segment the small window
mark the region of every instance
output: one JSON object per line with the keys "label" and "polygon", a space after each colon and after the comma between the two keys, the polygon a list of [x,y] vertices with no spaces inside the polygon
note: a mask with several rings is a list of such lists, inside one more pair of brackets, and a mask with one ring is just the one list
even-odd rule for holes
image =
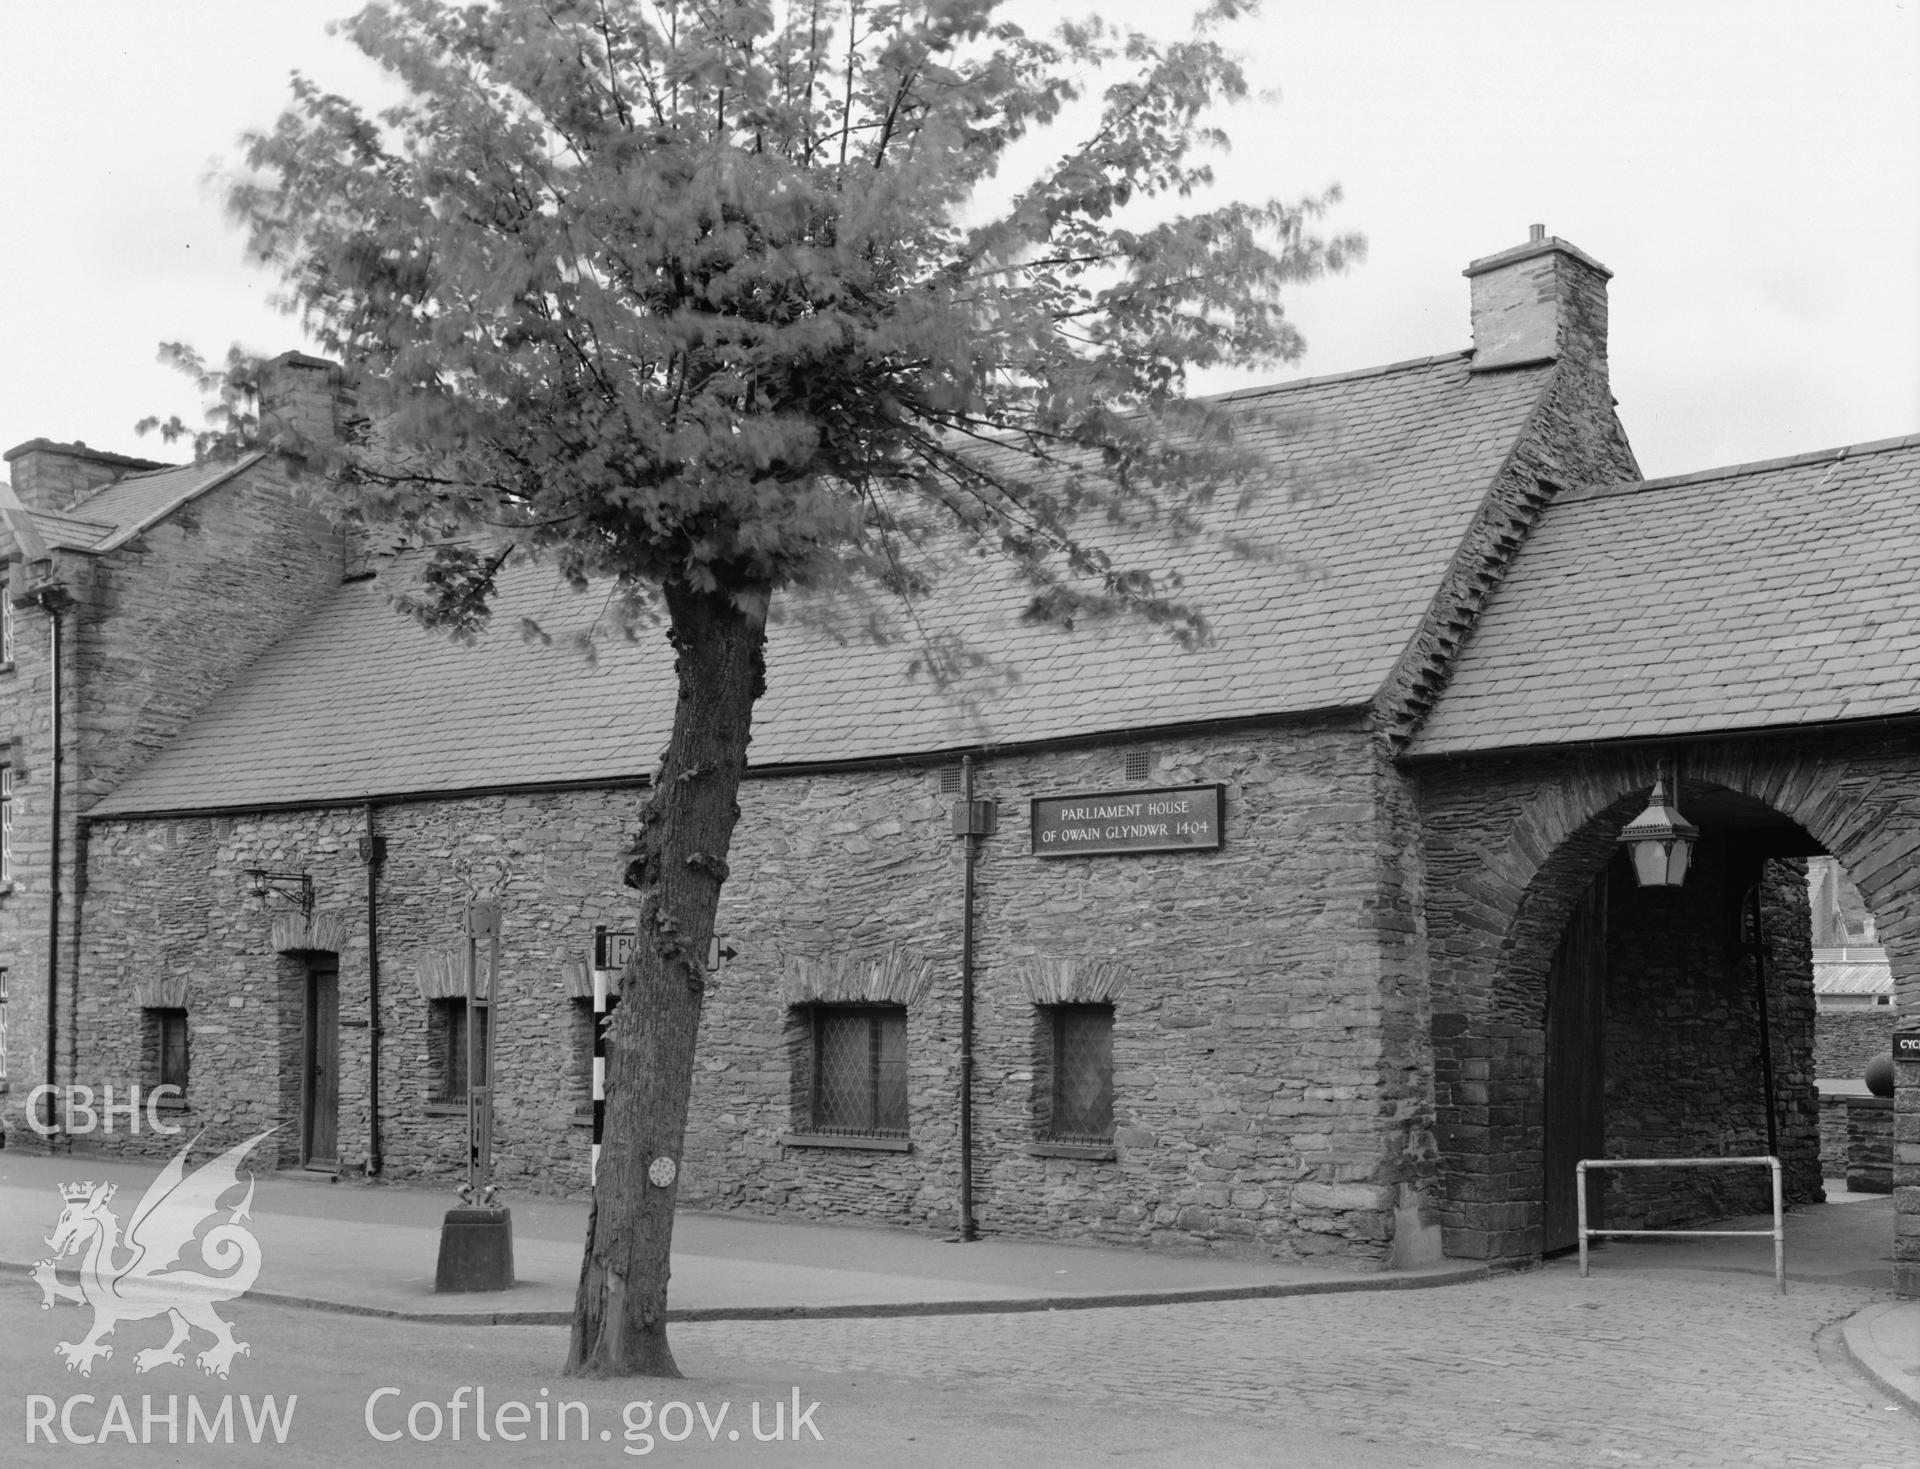
{"label": "small window", "polygon": [[[593,1096],[592,1089],[595,1015],[591,996],[575,998],[572,1002],[572,1042],[569,1049],[573,1060],[573,1083],[576,1096],[576,1114],[591,1115]],[[608,1008],[602,1024],[609,1022],[619,1003],[619,995],[610,993],[607,998]]]}
{"label": "small window", "polygon": [[[434,1000],[440,1084],[433,1100],[446,1103],[464,1102],[467,1098],[469,1082],[468,1049],[468,1006],[464,997]],[[487,1006],[477,1005],[471,1010],[476,1019],[474,1080],[479,1085],[486,1085],[486,1061],[489,1026]]]}
{"label": "small window", "polygon": [[0,884],[10,884],[14,879],[14,771],[12,766],[0,766]]}
{"label": "small window", "polygon": [[939,773],[940,791],[941,795],[959,795],[963,788],[963,773],[960,767],[950,766],[941,769]]}
{"label": "small window", "polygon": [[1129,782],[1143,782],[1149,778],[1151,771],[1151,751],[1144,749],[1130,749],[1125,754],[1124,779]]}
{"label": "small window", "polygon": [[827,1135],[905,1137],[907,1133],[906,1012],[899,1006],[822,1006],[811,1009],[810,1131]]}
{"label": "small window", "polygon": [[11,578],[0,577],[0,665],[11,665],[15,660],[15,622],[12,598],[13,587]]}
{"label": "small window", "polygon": [[9,1051],[8,1032],[8,996],[9,970],[0,966],[0,1093],[6,1092],[9,1087],[7,1056]]}
{"label": "small window", "polygon": [[177,1088],[180,1097],[187,1096],[189,1079],[189,1035],[187,1011],[181,1008],[157,1008],[151,1011],[157,1045],[157,1086]]}
{"label": "small window", "polygon": [[1038,1098],[1044,1111],[1039,1120],[1039,1134],[1046,1141],[1077,1144],[1111,1143],[1113,1132],[1112,1006],[1071,1004],[1042,1007],[1046,1018],[1043,1027],[1045,1086]]}

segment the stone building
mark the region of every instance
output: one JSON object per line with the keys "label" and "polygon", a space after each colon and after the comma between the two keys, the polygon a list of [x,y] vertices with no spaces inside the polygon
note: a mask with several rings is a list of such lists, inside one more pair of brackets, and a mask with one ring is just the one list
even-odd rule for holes
{"label": "stone building", "polygon": [[[4,506],[5,560],[0,602],[0,834],[0,1126],[20,1132],[21,1101],[34,1085],[82,1073],[84,1031],[75,1028],[71,981],[84,909],[88,808],[177,735],[210,700],[335,591],[345,570],[343,542],[304,500],[285,456],[263,452],[229,463],[185,467],[35,439],[7,451],[13,503]],[[290,425],[289,414],[331,406],[336,368],[289,353],[274,364],[264,385],[263,422],[271,435]],[[158,1066],[163,1042],[176,1052],[187,1039],[183,981],[147,970],[137,978],[142,1004],[132,1028],[147,1052],[142,1077]]]}
{"label": "stone building", "polygon": [[[920,649],[858,636],[867,607],[829,605],[776,626],[719,926],[734,957],[716,975],[703,1024],[681,1203],[952,1229],[965,1180],[981,1230],[1393,1266],[1448,1255],[1525,1258],[1564,1244],[1572,1159],[1776,1148],[1796,1198],[1820,1190],[1805,857],[1832,850],[1859,876],[1897,973],[1912,975],[1901,780],[1917,774],[1900,720],[1920,712],[1920,688],[1819,648],[1798,703],[1748,632],[1790,640],[1812,614],[1729,559],[1711,518],[1809,494],[1915,502],[1920,445],[1644,484],[1613,412],[1607,379],[1606,271],[1566,242],[1540,236],[1467,269],[1473,345],[1467,352],[1235,394],[1240,426],[1272,465],[1219,544],[1195,540],[1176,553],[1216,633],[1187,652],[1129,625],[1030,626],[1022,591],[987,564],[958,569],[921,614],[924,635],[984,652],[984,666],[941,686],[910,672]],[[268,454],[222,471],[129,467],[75,505],[19,493],[44,537],[66,518],[132,525],[128,487],[165,481],[136,528],[16,564],[32,599],[15,605],[16,638],[45,643],[54,587],[73,597],[64,874],[57,929],[35,875],[0,900],[9,1000],[7,1119],[22,1136],[20,1082],[46,1073],[47,995],[60,1083],[152,1085],[184,1067],[189,1118],[212,1136],[282,1123],[281,1163],[402,1179],[450,1178],[464,1164],[462,1009],[453,999],[462,902],[488,894],[504,904],[495,1147],[508,1187],[579,1190],[588,1174],[589,968],[597,934],[632,920],[619,876],[674,690],[663,646],[597,635],[601,609],[534,567],[510,572],[494,631],[470,647],[428,638],[386,602],[403,567],[348,563]],[[1679,893],[1637,891],[1613,856],[1620,827],[1646,804],[1657,760],[1682,757],[1677,799],[1704,831],[1693,878]],[[1627,1222],[1700,1218],[1751,1202],[1751,1184],[1699,1176],[1638,1176],[1603,1205]],[[45,857],[45,669],[15,672],[25,870]],[[333,385],[323,364],[283,358],[281,410],[325,427]],[[1834,574],[1882,584],[1877,607],[1892,646],[1916,633],[1914,602],[1870,557]],[[1680,657],[1695,601],[1732,608],[1704,674]],[[962,988],[972,986],[972,1147],[959,1117]],[[233,596],[194,591],[194,547],[218,536]],[[970,787],[993,829],[955,836],[954,803]],[[1683,599],[1647,575],[1677,557],[1693,569]],[[1631,506],[1665,538],[1660,554],[1638,557]],[[157,1151],[166,1141],[123,1131],[89,1143]]]}

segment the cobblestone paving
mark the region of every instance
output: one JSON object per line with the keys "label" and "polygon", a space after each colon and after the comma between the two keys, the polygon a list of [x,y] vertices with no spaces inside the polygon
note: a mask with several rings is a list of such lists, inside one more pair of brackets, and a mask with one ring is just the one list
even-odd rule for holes
{"label": "cobblestone paving", "polygon": [[802,1362],[821,1372],[855,1372],[970,1387],[982,1396],[1036,1395],[1210,1417],[1223,1426],[1347,1432],[1376,1443],[1405,1444],[1409,1465],[1443,1457],[1510,1465],[1805,1465],[1908,1469],[1920,1464],[1920,1425],[1877,1393],[1843,1359],[1830,1326],[1880,1297],[1867,1288],[1796,1283],[1783,1299],[1764,1275],[1667,1270],[1581,1279],[1570,1262],[1462,1287],[1185,1306],[1027,1314],[679,1326],[674,1333],[683,1366],[698,1372],[707,1363]]}

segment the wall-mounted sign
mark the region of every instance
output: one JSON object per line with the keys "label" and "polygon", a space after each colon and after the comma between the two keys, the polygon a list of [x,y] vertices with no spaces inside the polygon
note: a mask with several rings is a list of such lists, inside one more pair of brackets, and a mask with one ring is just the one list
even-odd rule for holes
{"label": "wall-mounted sign", "polygon": [[1920,1061],[1920,1032],[1896,1032],[1893,1037],[1892,1053],[1895,1059],[1901,1061]]}
{"label": "wall-mounted sign", "polygon": [[1184,850],[1218,850],[1223,844],[1225,786],[1218,783],[1176,788],[1134,790],[1032,799],[1032,852],[1035,856],[1046,857]]}

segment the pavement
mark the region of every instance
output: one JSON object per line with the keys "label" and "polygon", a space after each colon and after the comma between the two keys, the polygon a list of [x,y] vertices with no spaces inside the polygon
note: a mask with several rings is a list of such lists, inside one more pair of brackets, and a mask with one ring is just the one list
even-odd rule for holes
{"label": "pavement", "polygon": [[[964,1244],[923,1233],[687,1211],[676,1222],[669,1319],[708,1322],[999,1314],[1232,1301],[1441,1287],[1489,1278],[1487,1265],[1457,1261],[1412,1270],[1363,1272],[1311,1265],[988,1238]],[[257,1175],[250,1219],[264,1262],[250,1298],[269,1303],[412,1322],[538,1326],[569,1322],[587,1215],[585,1203],[547,1198],[512,1199],[516,1285],[506,1291],[444,1296],[433,1291],[441,1218],[458,1200],[436,1189],[328,1182],[323,1174],[276,1173]],[[1848,1357],[1881,1391],[1920,1415],[1920,1302],[1891,1298],[1893,1214],[1888,1196],[1852,1194],[1829,1182],[1829,1203],[1788,1215],[1786,1253],[1788,1284],[1865,1287],[1878,1296],[1839,1325]],[[26,1271],[47,1255],[63,1182],[81,1179],[118,1184],[122,1219],[160,1169],[156,1163],[0,1149],[0,1272]],[[1646,1278],[1668,1269],[1750,1275],[1761,1292],[1773,1286],[1770,1241],[1713,1238],[1615,1241],[1592,1252],[1592,1276]],[[1716,1225],[1724,1229],[1770,1229],[1769,1215]]]}
{"label": "pavement", "polygon": [[[806,1223],[737,1214],[683,1211],[676,1220],[668,1319],[684,1321],[1016,1312],[1430,1287],[1486,1278],[1487,1266],[1459,1261],[1413,1270],[1360,1272],[1267,1261],[1168,1255],[1124,1248],[987,1238],[964,1244],[913,1231]],[[434,1283],[442,1218],[459,1200],[440,1189],[327,1182],[328,1175],[287,1172],[257,1174],[250,1214],[264,1262],[250,1299],[410,1321],[542,1325],[570,1323],[587,1221],[586,1203],[545,1197],[507,1199],[511,1210],[516,1284],[509,1292],[435,1294]],[[117,1184],[121,1219],[159,1171],[159,1163],[0,1149],[0,1269],[30,1266],[49,1254],[46,1238],[59,1214],[59,1185],[76,1178]]]}

